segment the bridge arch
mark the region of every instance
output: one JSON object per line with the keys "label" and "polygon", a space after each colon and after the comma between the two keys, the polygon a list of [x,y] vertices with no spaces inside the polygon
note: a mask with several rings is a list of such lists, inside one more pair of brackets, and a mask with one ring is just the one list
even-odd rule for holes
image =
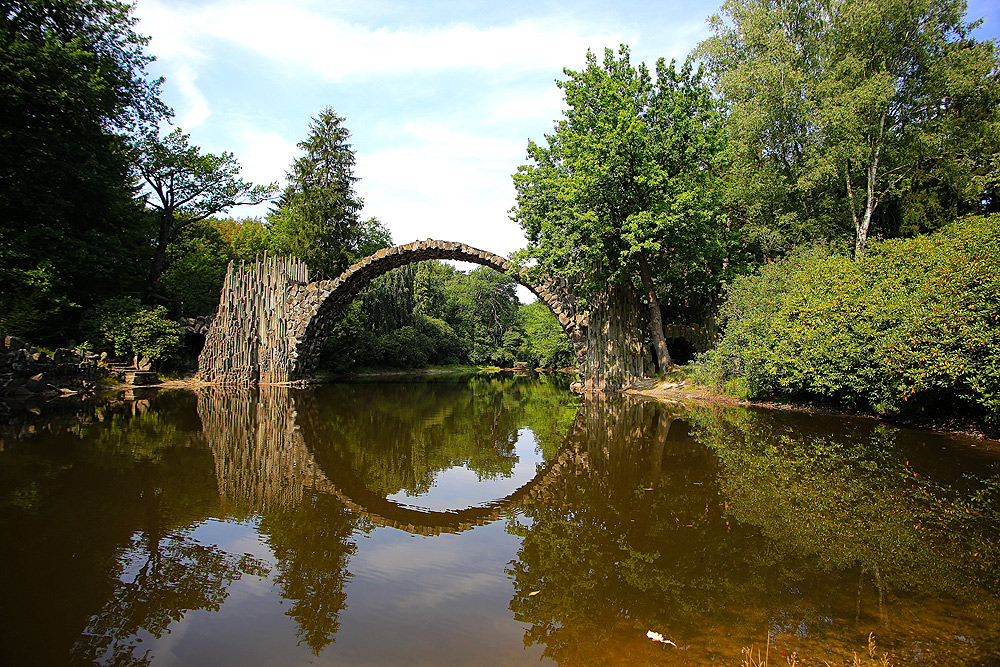
{"label": "bridge arch", "polygon": [[304,264],[292,258],[284,259],[265,258],[247,267],[229,266],[217,315],[206,337],[206,343],[199,357],[199,379],[206,382],[247,384],[288,382],[307,378],[315,371],[323,345],[337,317],[367,284],[395,268],[422,261],[439,259],[463,261],[485,266],[506,274],[528,289],[553,312],[572,343],[581,374],[586,375],[588,313],[580,308],[566,279],[555,278],[538,285],[527,279],[526,271],[501,256],[460,243],[428,239],[380,250],[354,264],[335,279],[310,282]]}

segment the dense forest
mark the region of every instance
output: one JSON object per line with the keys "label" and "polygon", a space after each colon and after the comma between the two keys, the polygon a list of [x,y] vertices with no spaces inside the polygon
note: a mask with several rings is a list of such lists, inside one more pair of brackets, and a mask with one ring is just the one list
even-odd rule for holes
{"label": "dense forest", "polygon": [[[993,41],[978,40],[964,0],[727,0],[708,21],[711,34],[682,62],[633,63],[629,48],[588,54],[583,70],[565,70],[556,83],[565,97],[564,115],[543,139],[528,142],[526,165],[511,165],[517,198],[511,214],[529,241],[514,259],[538,272],[571,277],[584,301],[613,285],[632,290],[648,308],[650,349],[661,372],[672,368],[678,356],[664,335],[665,325],[719,323],[719,345],[696,362],[696,377],[745,396],[819,396],[888,414],[937,403],[1000,418],[1000,286],[996,277],[1000,166],[1000,61]],[[226,266],[266,252],[302,257],[314,277],[330,277],[393,240],[379,219],[362,219],[347,121],[328,106],[313,117],[283,187],[241,180],[236,156],[206,154],[180,129],[164,132],[171,115],[146,69],[152,58],[126,3],[89,0],[26,0],[4,4],[0,48],[0,329],[42,344],[80,343],[169,361],[184,356],[176,319],[213,313]],[[556,322],[542,304],[519,305],[511,278],[483,269],[468,271],[434,262],[401,268],[371,284],[339,322],[328,346],[326,368],[417,367],[430,364],[571,365],[573,358]],[[264,219],[231,218],[239,205],[272,201]]]}

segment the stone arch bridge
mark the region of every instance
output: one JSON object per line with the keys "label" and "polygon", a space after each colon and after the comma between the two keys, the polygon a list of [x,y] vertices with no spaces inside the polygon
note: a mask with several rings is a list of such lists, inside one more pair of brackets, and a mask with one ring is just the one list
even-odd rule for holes
{"label": "stone arch bridge", "polygon": [[429,240],[383,249],[348,268],[336,279],[310,282],[305,264],[294,258],[263,258],[248,266],[229,265],[221,296],[219,308],[206,337],[205,345],[199,357],[198,379],[209,384],[278,384],[306,379],[315,371],[325,339],[338,316],[370,281],[402,265],[428,260],[456,260],[480,264],[506,274],[525,287],[550,308],[571,341],[585,389],[617,389],[636,378],[649,376],[653,369],[649,346],[645,342],[644,309],[630,290],[600,295],[585,310],[575,297],[570,282],[557,276],[535,285],[524,270],[501,256],[460,243]]}

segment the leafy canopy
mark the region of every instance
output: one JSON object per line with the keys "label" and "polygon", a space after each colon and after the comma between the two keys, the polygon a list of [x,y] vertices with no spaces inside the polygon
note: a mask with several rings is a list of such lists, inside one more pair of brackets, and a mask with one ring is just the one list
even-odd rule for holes
{"label": "leafy canopy", "polygon": [[998,178],[998,60],[993,43],[972,39],[964,0],[727,0],[710,22],[714,34],[695,51],[706,60],[726,110],[731,152],[729,190],[735,220],[745,236],[766,258],[805,241],[855,238],[856,253],[863,253],[869,233],[895,234],[936,228],[960,214],[989,209]]}
{"label": "leafy canopy", "polygon": [[130,4],[101,0],[24,0],[4,3],[0,16],[0,325],[8,332],[21,334],[37,341],[52,341],[74,326],[78,309],[115,294],[134,273],[146,243],[134,195],[127,150],[136,134],[170,114],[158,97],[160,81],[148,79],[145,68],[153,58],[144,51],[148,40],[135,32]]}
{"label": "leafy canopy", "polygon": [[644,64],[632,65],[628,47],[622,45],[617,54],[607,49],[602,62],[588,51],[586,68],[580,71],[564,70],[567,79],[555,82],[564,92],[567,109],[543,145],[529,140],[527,152],[529,164],[521,166],[513,177],[518,201],[510,216],[526,231],[530,244],[517,256],[521,262],[533,260],[536,272],[573,276],[582,280],[582,292],[593,293],[609,283],[630,283],[639,272],[640,260],[645,257],[666,280],[659,287],[687,288],[673,277],[688,271],[711,272],[723,259],[719,252],[725,243],[721,230],[713,168],[722,138],[720,119],[700,70],[695,71],[689,61],[680,68],[658,61],[655,82]]}

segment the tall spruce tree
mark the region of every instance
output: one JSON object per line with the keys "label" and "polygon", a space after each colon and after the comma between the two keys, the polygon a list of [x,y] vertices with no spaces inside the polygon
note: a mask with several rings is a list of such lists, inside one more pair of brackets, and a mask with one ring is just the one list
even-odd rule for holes
{"label": "tall spruce tree", "polygon": [[297,145],[305,153],[294,160],[287,175],[288,184],[279,199],[277,208],[269,217],[273,237],[281,249],[304,260],[315,277],[335,278],[353,262],[392,242],[388,231],[375,219],[361,220],[360,213],[363,203],[354,188],[358,178],[354,176],[355,156],[353,146],[349,143],[350,133],[332,107],[328,107],[310,122],[308,137]]}

